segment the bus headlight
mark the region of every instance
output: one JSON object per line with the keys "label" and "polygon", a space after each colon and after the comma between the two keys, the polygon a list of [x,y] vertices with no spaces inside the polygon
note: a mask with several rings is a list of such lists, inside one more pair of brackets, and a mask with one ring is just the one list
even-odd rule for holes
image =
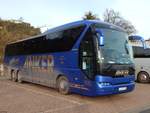
{"label": "bus headlight", "polygon": [[112,85],[108,82],[99,82],[99,85],[102,86],[107,86]]}
{"label": "bus headlight", "polygon": [[130,83],[135,83],[135,81],[130,81]]}

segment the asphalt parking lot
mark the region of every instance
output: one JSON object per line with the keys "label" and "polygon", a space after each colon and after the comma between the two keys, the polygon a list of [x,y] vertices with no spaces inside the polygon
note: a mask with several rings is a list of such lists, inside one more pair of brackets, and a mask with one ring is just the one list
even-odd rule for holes
{"label": "asphalt parking lot", "polygon": [[21,83],[23,84],[13,82],[3,77],[3,78],[0,79],[0,113],[150,113],[150,84],[136,84],[136,88],[133,92],[124,94],[108,96],[90,97],[82,96],[77,94],[63,95],[59,94],[55,89],[53,89],[46,87],[29,83]]}

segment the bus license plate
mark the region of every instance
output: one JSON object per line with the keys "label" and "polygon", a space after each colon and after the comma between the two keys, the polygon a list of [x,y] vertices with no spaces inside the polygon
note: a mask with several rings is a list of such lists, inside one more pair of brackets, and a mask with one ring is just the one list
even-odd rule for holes
{"label": "bus license plate", "polygon": [[127,90],[127,87],[121,87],[120,86],[119,91],[123,91]]}

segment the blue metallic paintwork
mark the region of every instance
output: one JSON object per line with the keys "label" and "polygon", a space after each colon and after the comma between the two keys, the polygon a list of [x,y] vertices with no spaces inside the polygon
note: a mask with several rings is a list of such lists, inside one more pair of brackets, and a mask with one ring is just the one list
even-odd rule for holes
{"label": "blue metallic paintwork", "polygon": [[[43,56],[48,55],[52,55],[54,58],[54,70],[58,72],[57,73],[65,75],[68,79],[71,85],[72,84],[77,84],[83,86],[83,87],[89,89],[87,90],[79,88],[71,87],[70,88],[70,92],[72,92],[84,95],[91,96],[104,95],[111,94],[115,94],[127,92],[132,91],[134,88],[134,83],[131,83],[131,81],[134,81],[134,76],[130,76],[123,78],[115,78],[97,75],[95,79],[93,81],[86,78],[86,77],[80,69],[79,70],[78,63],[78,49],[81,41],[84,35],[91,24],[97,23],[111,25],[106,23],[98,21],[91,21],[85,20],[87,21],[81,21],[75,22],[58,27],[47,31],[48,32],[43,33],[43,35],[45,35],[49,33],[70,27],[83,24],[86,25],[86,28],[81,35],[73,47],[71,51],[65,52],[54,53],[40,54],[33,54],[36,55]],[[4,61],[6,65],[9,65],[10,60],[13,58],[19,58],[19,65],[15,66],[20,69],[23,68],[26,58],[26,56],[22,56],[8,57],[5,56]],[[103,86],[99,87],[98,83],[100,82],[109,82],[112,84],[109,86]],[[118,90],[119,87],[123,87],[126,86],[129,88],[126,91],[120,92]],[[119,84],[123,82],[123,83],[126,82],[126,84]],[[36,36],[34,37],[30,37],[32,38],[36,38]]]}
{"label": "blue metallic paintwork", "polygon": [[[133,90],[134,88],[134,82],[135,78],[134,75],[128,75],[130,76],[122,77],[114,78],[110,77],[100,76],[96,76],[96,86],[97,88],[96,93],[101,95],[112,94],[116,94],[120,93],[129,92]],[[109,86],[99,86],[99,82],[108,82],[112,84]],[[117,89],[121,87],[127,87],[127,90],[124,91],[120,91]]]}
{"label": "blue metallic paintwork", "polygon": [[96,76],[95,80],[96,78],[96,81],[101,82],[108,82],[112,84],[113,85],[119,84],[123,83],[121,84],[129,83],[130,83],[130,82],[135,80],[134,75],[129,75],[125,77],[120,77],[116,78],[118,77],[114,78],[116,77],[113,78],[109,76]]}
{"label": "blue metallic paintwork", "polygon": [[5,65],[11,66],[9,65],[11,64],[9,64],[12,59],[18,59],[19,61],[19,65],[15,65],[14,67],[19,69],[22,68],[23,64],[24,65],[26,58],[26,56],[14,56],[16,57],[12,56],[14,57],[11,56],[9,57],[5,57],[4,60]]}
{"label": "blue metallic paintwork", "polygon": [[80,20],[82,21],[71,22],[73,23],[68,23],[58,27],[51,29],[50,29],[43,33],[43,34],[47,34],[55,31],[59,31],[60,30],[69,28],[73,26],[77,26],[82,24],[90,26],[89,25],[96,23],[103,24],[114,27],[115,28],[117,28],[123,31],[125,31],[123,29],[113,24],[108,23],[98,20]]}
{"label": "blue metallic paintwork", "polygon": [[[96,88],[95,92],[96,90],[95,95],[90,95],[92,96],[105,95],[119,94],[133,91],[135,87],[134,83],[128,83],[128,84],[114,85],[108,86],[98,87],[97,85],[97,90]],[[119,91],[119,87],[120,89],[122,87],[127,87],[127,90],[123,91]]]}
{"label": "blue metallic paintwork", "polygon": [[[124,78],[125,77],[119,78],[115,78],[102,76],[98,75],[98,77],[97,75],[95,81],[88,80],[84,80],[84,87],[88,88],[88,90],[81,90],[80,92],[76,92],[74,89],[73,92],[80,93],[82,95],[91,96],[106,95],[118,94],[123,93],[130,92],[134,90],[135,86],[134,79],[135,79],[133,75],[132,77],[132,75]],[[103,86],[99,85],[99,82],[107,82],[112,84],[108,86]],[[127,90],[123,91],[119,91],[119,87],[120,88],[123,87],[127,87]],[[125,84],[122,84],[123,83]]]}
{"label": "blue metallic paintwork", "polygon": [[[134,88],[134,83],[130,83],[134,81],[134,76],[130,76],[124,77],[114,78],[106,76],[99,76],[101,75],[96,76],[95,81],[94,81],[87,79],[80,69],[78,67],[78,63],[76,57],[78,57],[78,54],[75,52],[64,52],[60,53],[56,53],[50,54],[54,56],[54,70],[66,76],[71,84],[75,84],[82,85],[89,90],[82,90],[84,89],[70,87],[70,92],[78,93],[79,94],[89,96],[96,96],[101,95],[116,94],[123,93],[132,91]],[[25,57],[23,56],[15,58],[19,58],[20,64],[19,62],[18,68],[22,68],[23,64],[25,60]],[[112,84],[109,86],[103,86],[99,87],[98,83],[101,82],[108,82]],[[127,87],[129,88],[125,91],[119,92],[118,89],[120,87]],[[64,64],[61,64],[60,57],[63,56],[64,56]],[[13,57],[11,57],[6,60],[7,62]],[[127,83],[125,84],[120,84],[122,83]]]}

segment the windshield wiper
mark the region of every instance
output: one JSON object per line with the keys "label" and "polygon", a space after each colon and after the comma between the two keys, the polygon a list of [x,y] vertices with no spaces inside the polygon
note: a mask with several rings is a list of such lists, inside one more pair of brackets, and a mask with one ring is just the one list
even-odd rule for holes
{"label": "windshield wiper", "polygon": [[126,53],[129,54],[129,49],[128,51],[127,44],[129,42],[126,41],[124,46],[125,46]]}

